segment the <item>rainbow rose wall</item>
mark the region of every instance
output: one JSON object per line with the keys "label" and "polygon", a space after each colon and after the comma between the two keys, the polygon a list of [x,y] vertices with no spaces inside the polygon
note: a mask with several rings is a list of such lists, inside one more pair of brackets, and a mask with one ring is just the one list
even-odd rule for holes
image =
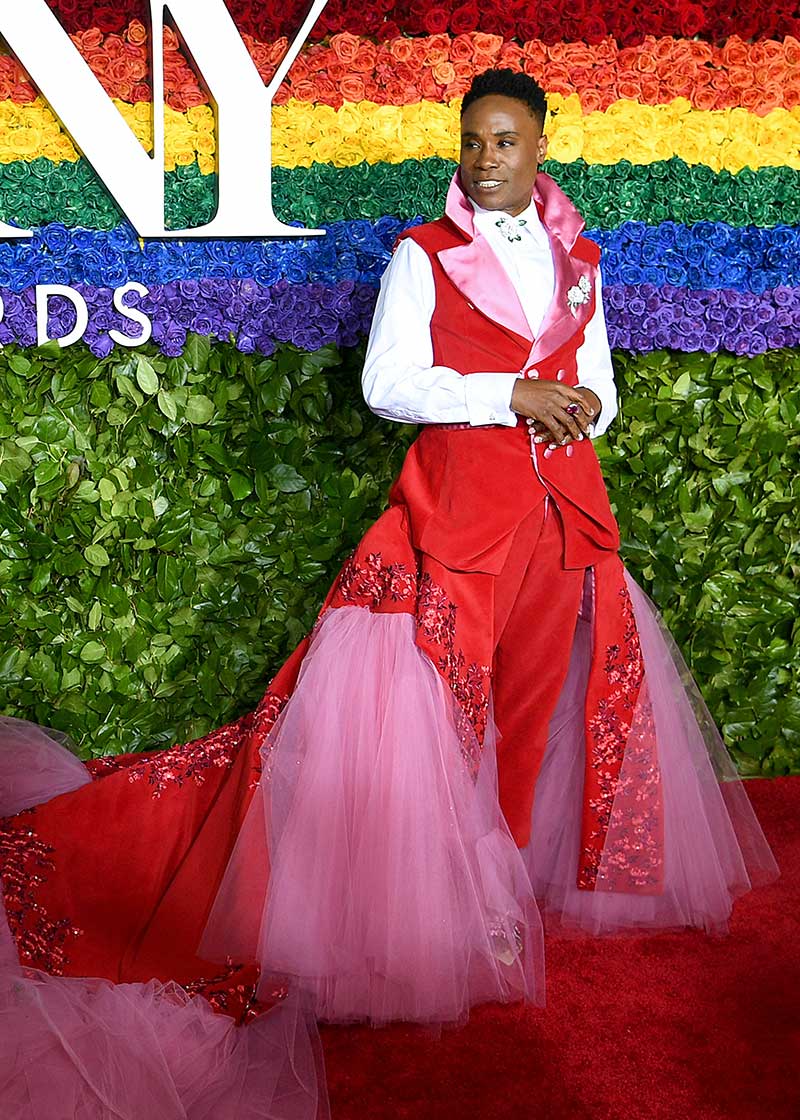
{"label": "rainbow rose wall", "polygon": [[[376,422],[361,401],[358,377],[377,287],[398,233],[440,214],[455,161],[459,100],[475,73],[494,65],[521,69],[543,83],[549,102],[547,170],[574,200],[603,253],[605,304],[623,415],[598,446],[623,536],[623,557],[660,605],[743,774],[781,775],[800,770],[796,643],[797,587],[786,562],[796,537],[800,314],[800,34],[791,4],[678,4],[651,10],[617,3],[581,5],[379,3],[367,6],[330,0],[273,98],[271,146],[273,208],[282,223],[326,231],[323,238],[140,238],[11,51],[0,56],[0,220],[32,230],[32,238],[0,241],[0,494],[0,684],[5,712],[57,726],[78,741],[85,756],[184,742],[253,707],[270,675],[310,625],[334,573],[381,507],[413,432]],[[216,194],[216,122],[211,100],[176,29],[168,23],[164,39],[165,219],[167,229],[193,228],[213,219]],[[144,149],[154,143],[148,6],[53,0],[50,7]],[[260,76],[269,83],[303,19],[304,7],[230,1],[229,10]]]}

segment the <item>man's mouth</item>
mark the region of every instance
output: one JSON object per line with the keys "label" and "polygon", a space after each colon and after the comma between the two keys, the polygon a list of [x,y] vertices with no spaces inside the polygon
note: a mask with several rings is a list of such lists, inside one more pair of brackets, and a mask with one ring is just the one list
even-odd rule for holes
{"label": "man's mouth", "polygon": [[474,180],[474,186],[479,189],[492,189],[502,185],[502,181],[494,179],[486,179],[482,180]]}

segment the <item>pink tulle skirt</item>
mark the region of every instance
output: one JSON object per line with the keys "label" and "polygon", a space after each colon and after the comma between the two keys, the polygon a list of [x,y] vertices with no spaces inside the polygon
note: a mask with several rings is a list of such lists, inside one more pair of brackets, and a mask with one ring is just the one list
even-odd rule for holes
{"label": "pink tulle skirt", "polygon": [[[568,678],[555,712],[535,796],[530,844],[521,852],[513,842],[498,803],[494,731],[490,723],[477,778],[467,764],[477,747],[438,671],[415,644],[414,619],[408,614],[378,614],[353,606],[330,609],[315,627],[295,690],[262,747],[263,772],[214,903],[199,951],[204,960],[258,961],[265,989],[280,981],[292,994],[283,1006],[240,1028],[173,984],[124,984],[56,977],[20,968],[7,927],[0,914],[0,1037],[13,1041],[0,1052],[0,1100],[4,1115],[46,1120],[61,1116],[311,1119],[326,1109],[313,1016],[328,1021],[457,1023],[481,1001],[543,1000],[544,980],[541,912],[548,928],[593,934],[688,927],[724,931],[735,897],[778,871],[737,775],[690,675],[650,601],[628,576],[641,645],[662,780],[665,877],[662,893],[643,895],[576,888],[584,759],[583,708],[591,649],[591,624],[579,619]],[[86,783],[86,768],[52,735],[23,721],[1,720],[0,814],[13,813]],[[613,808],[607,849],[616,850],[626,814]],[[635,789],[635,756],[622,762]]]}

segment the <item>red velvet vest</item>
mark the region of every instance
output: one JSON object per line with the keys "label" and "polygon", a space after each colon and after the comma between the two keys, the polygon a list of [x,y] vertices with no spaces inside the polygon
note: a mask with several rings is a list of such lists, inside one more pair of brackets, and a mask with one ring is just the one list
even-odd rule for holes
{"label": "red velvet vest", "polygon": [[[619,535],[592,441],[579,441],[545,456],[542,445],[532,448],[526,423],[521,418],[517,428],[499,426],[450,428],[436,425],[425,426],[411,449],[390,494],[390,503],[407,506],[415,546],[454,570],[500,573],[519,522],[549,493],[562,515],[565,538],[564,564],[571,568],[592,566],[599,554],[618,549]],[[406,232],[429,255],[437,297],[431,328],[435,364],[450,367],[466,376],[477,371],[515,372],[577,384],[576,354],[594,309],[594,276],[600,253],[595,243],[579,236],[570,252],[554,250],[557,300],[580,274],[591,279],[591,296],[575,317],[567,303],[558,321],[559,343],[533,367],[529,362],[534,340],[491,318],[455,284],[443,264],[448,251],[470,243],[469,236],[447,217]]]}

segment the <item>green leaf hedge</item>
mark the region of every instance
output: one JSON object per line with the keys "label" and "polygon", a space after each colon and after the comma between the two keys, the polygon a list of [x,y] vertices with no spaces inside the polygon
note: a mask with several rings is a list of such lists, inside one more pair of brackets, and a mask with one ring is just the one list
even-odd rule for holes
{"label": "green leaf hedge", "polygon": [[[359,389],[360,351],[340,353],[329,347],[310,355],[285,346],[269,359],[192,336],[181,359],[165,359],[152,346],[98,360],[84,348],[3,351],[0,355],[0,709],[68,731],[88,755],[127,751],[190,739],[252,707],[282,660],[308,629],[340,563],[379,512],[415,429],[376,420],[364,406]],[[744,773],[800,773],[800,701],[798,697],[798,433],[800,354],[777,351],[756,359],[663,353],[615,356],[623,414],[598,446],[622,531],[624,560],[658,603]]]}

